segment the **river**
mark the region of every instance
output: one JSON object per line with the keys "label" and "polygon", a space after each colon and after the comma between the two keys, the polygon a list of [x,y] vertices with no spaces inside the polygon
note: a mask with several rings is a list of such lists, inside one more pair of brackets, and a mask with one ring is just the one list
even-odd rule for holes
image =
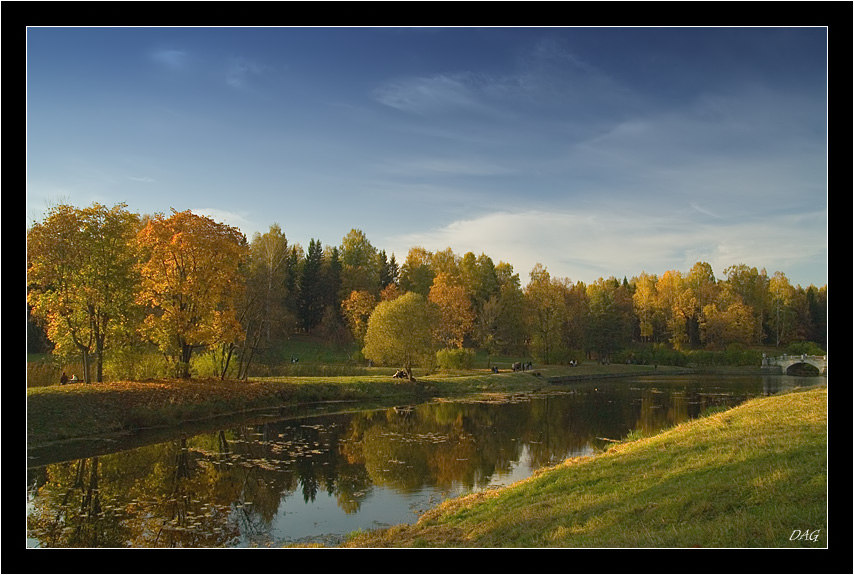
{"label": "river", "polygon": [[379,410],[315,414],[283,419],[280,411],[272,411],[267,419],[196,434],[185,433],[152,444],[32,467],[27,472],[27,547],[121,548],[180,547],[279,547],[291,544],[338,544],[349,533],[416,521],[419,515],[447,498],[510,484],[569,457],[591,455],[632,433],[650,434],[683,421],[760,396],[825,381],[823,377],[682,375],[633,377],[579,382],[538,393],[457,398]]}

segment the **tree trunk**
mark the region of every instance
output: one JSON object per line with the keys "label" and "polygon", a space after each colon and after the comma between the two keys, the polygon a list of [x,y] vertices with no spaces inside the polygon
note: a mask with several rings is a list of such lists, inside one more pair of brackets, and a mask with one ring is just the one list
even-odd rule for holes
{"label": "tree trunk", "polygon": [[180,377],[183,379],[190,379],[190,360],[193,346],[188,344],[182,344],[181,355],[181,366],[180,364],[181,373]]}
{"label": "tree trunk", "polygon": [[89,348],[81,348],[82,359],[83,369],[83,381],[87,383],[91,383],[91,378],[89,360]]}
{"label": "tree trunk", "polygon": [[222,382],[225,378],[226,373],[228,369],[235,345],[230,342],[227,355],[222,370],[220,378]]}

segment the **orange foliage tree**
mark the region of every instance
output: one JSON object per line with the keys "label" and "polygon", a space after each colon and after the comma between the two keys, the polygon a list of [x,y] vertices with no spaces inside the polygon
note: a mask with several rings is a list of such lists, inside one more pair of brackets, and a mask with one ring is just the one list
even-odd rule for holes
{"label": "orange foliage tree", "polygon": [[457,284],[447,273],[441,273],[435,277],[429,293],[429,300],[438,306],[439,312],[439,320],[435,328],[435,338],[447,348],[461,348],[466,335],[470,333],[474,325],[475,313],[471,304],[471,298],[465,288]]}
{"label": "orange foliage tree", "polygon": [[158,213],[138,235],[139,245],[143,251],[141,303],[148,306],[150,311],[143,324],[143,333],[159,346],[160,350],[175,363],[176,374],[184,378],[190,378],[190,358],[194,349],[240,339],[242,329],[235,310],[245,285],[241,269],[248,256],[248,247],[245,237],[238,229],[186,211],[178,212],[173,209],[169,219]]}

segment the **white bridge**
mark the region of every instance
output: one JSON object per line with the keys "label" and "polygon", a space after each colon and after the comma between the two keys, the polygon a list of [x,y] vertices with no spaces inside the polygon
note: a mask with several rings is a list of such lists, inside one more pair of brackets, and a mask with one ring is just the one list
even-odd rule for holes
{"label": "white bridge", "polygon": [[821,375],[827,375],[827,356],[807,355],[784,355],[776,357],[762,357],[762,369],[772,369],[780,371],[785,374],[792,366],[807,364],[816,367]]}

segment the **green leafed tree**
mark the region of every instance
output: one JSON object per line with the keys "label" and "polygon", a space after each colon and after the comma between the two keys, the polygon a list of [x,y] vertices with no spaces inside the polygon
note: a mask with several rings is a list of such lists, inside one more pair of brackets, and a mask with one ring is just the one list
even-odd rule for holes
{"label": "green leafed tree", "polygon": [[298,293],[298,314],[302,329],[307,333],[320,323],[324,309],[324,294],[322,288],[322,245],[320,240],[311,239],[306,254],[300,273]]}
{"label": "green leafed tree", "polygon": [[376,295],[385,286],[380,286],[380,262],[377,249],[372,245],[363,231],[358,229],[352,229],[342,240],[340,251],[340,257],[342,266],[341,277],[341,289],[344,294],[348,294],[355,290],[366,290]]}
{"label": "green leafed tree", "polygon": [[429,293],[431,287],[436,273],[431,267],[432,253],[422,247],[414,247],[410,249],[404,262],[400,269],[400,275],[399,279],[400,287],[405,291],[410,291],[418,293],[426,297]]}
{"label": "green leafed tree", "polygon": [[436,307],[423,296],[414,292],[409,292],[392,300],[383,301],[378,304],[369,318],[364,343],[363,353],[366,358],[381,365],[399,365],[407,375],[408,379],[412,380],[412,367],[419,365],[426,365],[431,362],[434,352],[433,331],[437,316]]}

